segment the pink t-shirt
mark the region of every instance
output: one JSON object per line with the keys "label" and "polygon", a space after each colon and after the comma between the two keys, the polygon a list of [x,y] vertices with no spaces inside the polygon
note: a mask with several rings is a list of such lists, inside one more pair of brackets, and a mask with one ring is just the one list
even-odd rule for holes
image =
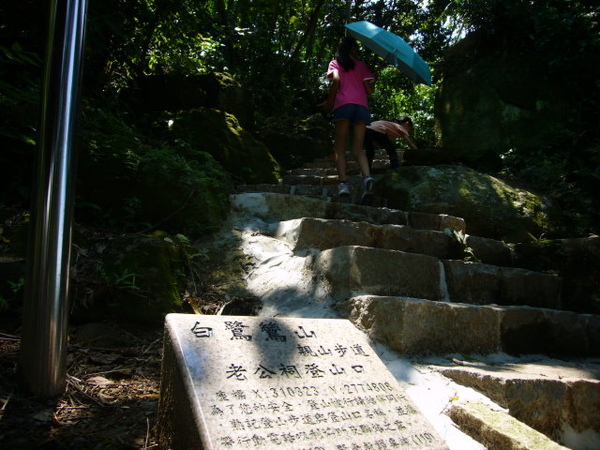
{"label": "pink t-shirt", "polygon": [[409,130],[402,125],[394,122],[388,121],[374,121],[367,127],[381,133],[385,134],[391,139],[396,139],[405,137],[410,135]]}
{"label": "pink t-shirt", "polygon": [[355,64],[354,70],[346,71],[342,68],[336,60],[332,60],[329,64],[326,77],[331,78],[334,71],[338,71],[340,79],[340,86],[335,99],[334,110],[346,104],[356,104],[364,106],[368,109],[367,93],[364,86],[363,80],[374,77],[366,63],[354,58]]}

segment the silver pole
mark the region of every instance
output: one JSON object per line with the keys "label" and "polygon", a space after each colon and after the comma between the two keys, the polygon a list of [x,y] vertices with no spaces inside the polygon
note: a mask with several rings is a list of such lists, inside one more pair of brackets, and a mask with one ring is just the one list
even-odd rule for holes
{"label": "silver pole", "polygon": [[65,391],[66,383],[67,333],[72,222],[74,171],[73,138],[79,98],[87,0],[52,0],[51,5],[45,70],[43,83],[40,139],[37,157],[37,166],[34,183],[31,231],[28,252],[28,269],[25,290],[20,362],[21,382],[25,390],[34,395],[46,398],[57,397]]}

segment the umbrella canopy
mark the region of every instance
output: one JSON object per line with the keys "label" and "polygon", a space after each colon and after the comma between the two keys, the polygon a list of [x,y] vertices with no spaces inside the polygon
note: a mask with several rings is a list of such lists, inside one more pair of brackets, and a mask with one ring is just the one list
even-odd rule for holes
{"label": "umbrella canopy", "polygon": [[348,24],[346,26],[351,36],[357,39],[374,52],[403,72],[415,82],[431,85],[431,75],[428,64],[400,37],[367,21],[361,21]]}

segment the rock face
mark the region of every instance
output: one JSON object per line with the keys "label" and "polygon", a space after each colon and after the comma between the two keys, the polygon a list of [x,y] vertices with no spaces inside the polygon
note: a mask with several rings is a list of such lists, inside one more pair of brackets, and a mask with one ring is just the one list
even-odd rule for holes
{"label": "rock face", "polygon": [[173,74],[149,75],[138,80],[137,89],[129,93],[134,99],[134,104],[139,104],[146,111],[173,111],[188,110],[202,107],[217,109],[235,115],[244,128],[252,128],[254,121],[251,94],[226,73],[209,73],[194,76],[188,76]]}
{"label": "rock face", "polygon": [[478,168],[495,168],[501,154],[509,152],[513,148],[538,150],[556,142],[556,133],[568,113],[568,93],[549,85],[545,63],[537,60],[537,56],[531,48],[521,46],[518,52],[505,50],[501,44],[482,39],[475,33],[460,41],[446,56],[443,77],[444,81],[437,94],[435,104],[435,117],[441,133],[441,146],[456,159]]}
{"label": "rock face", "polygon": [[226,112],[208,108],[202,108],[180,113],[173,120],[172,133],[186,141],[190,144],[189,156],[192,160],[194,152],[201,151],[209,153],[224,167],[226,171],[234,175],[237,179],[247,183],[276,183],[280,172],[280,167],[263,143],[254,138],[250,132],[241,127],[236,117]]}
{"label": "rock face", "polygon": [[450,411],[450,418],[463,429],[468,429],[474,436],[490,450],[520,450],[525,449],[548,450],[566,450],[567,448],[556,443],[534,429],[525,425],[512,417],[499,410],[495,410],[484,404],[476,402],[466,402],[453,405]]}
{"label": "rock face", "polygon": [[109,241],[103,250],[104,262],[98,269],[105,284],[88,295],[85,304],[75,304],[72,311],[73,317],[78,320],[101,320],[108,314],[121,319],[137,323],[156,323],[162,320],[165,313],[176,310],[182,305],[181,294],[185,284],[184,275],[186,268],[185,256],[181,247],[166,236],[157,235],[153,237],[145,236],[125,235]]}
{"label": "rock face", "polygon": [[260,140],[265,143],[269,150],[281,165],[287,169],[297,167],[318,157],[325,157],[332,152],[331,135],[331,123],[318,114],[291,126],[287,126],[276,123],[268,123],[262,124],[262,129],[259,133]]}
{"label": "rock face", "polygon": [[526,242],[545,233],[550,235],[557,230],[557,224],[553,223],[553,208],[548,200],[533,193],[515,188],[496,178],[459,165],[444,165],[432,167],[419,166],[401,167],[397,170],[384,176],[379,183],[377,188],[378,192],[385,193],[390,207],[405,210],[432,213],[444,213],[464,218],[468,226],[467,233],[512,242]]}

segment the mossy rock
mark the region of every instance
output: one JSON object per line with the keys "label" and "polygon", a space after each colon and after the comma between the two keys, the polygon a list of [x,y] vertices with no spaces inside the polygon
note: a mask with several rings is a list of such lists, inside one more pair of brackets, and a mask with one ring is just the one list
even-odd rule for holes
{"label": "mossy rock", "polygon": [[525,154],[556,146],[573,105],[570,92],[563,89],[561,84],[553,84],[548,78],[548,62],[540,59],[536,49],[521,42],[518,52],[506,50],[504,40],[486,38],[485,31],[471,33],[459,42],[447,53],[443,67],[443,82],[436,94],[435,105],[436,124],[441,133],[441,145],[455,160],[483,170],[494,170],[501,167],[500,155],[515,149]]}
{"label": "mossy rock", "polygon": [[140,208],[136,213],[138,220],[146,222],[153,228],[159,228],[172,233],[180,233],[194,237],[217,230],[221,226],[229,211],[228,196],[232,190],[231,180],[211,155],[205,152],[195,152],[186,159],[167,148],[149,150],[140,160],[137,187],[131,192],[133,196],[132,200],[139,199],[139,204],[131,205]]}
{"label": "mossy rock", "polygon": [[141,137],[135,128],[130,126],[120,117],[106,110],[89,106],[85,111],[85,126],[82,133],[75,216],[77,221],[97,227],[137,232],[152,228],[160,228],[169,232],[195,236],[215,230],[220,226],[228,211],[228,196],[233,187],[229,175],[209,153],[196,149],[192,152],[183,142],[170,143],[163,139],[150,141]]}
{"label": "mossy rock", "polygon": [[252,134],[240,126],[235,116],[223,111],[205,108],[178,113],[173,119],[171,131],[175,139],[179,139],[187,143],[187,148],[183,151],[187,159],[194,159],[194,154],[200,151],[209,153],[222,165],[224,169],[240,181],[247,184],[276,183],[281,176],[282,169],[264,144],[256,139]]}
{"label": "mossy rock", "polygon": [[227,73],[214,72],[210,73],[193,75],[173,73],[147,75],[136,80],[136,88],[132,90],[125,90],[122,96],[125,101],[144,112],[176,111],[189,110],[203,107],[225,111],[235,116],[244,127],[252,128],[254,121],[253,113],[254,111],[251,93]]}
{"label": "mossy rock", "polygon": [[315,159],[325,157],[333,153],[332,138],[332,124],[319,114],[292,124],[272,123],[266,123],[263,129],[259,134],[261,140],[268,148],[270,152],[285,169],[297,168]]}
{"label": "mossy rock", "polygon": [[180,311],[182,294],[185,289],[185,258],[180,247],[162,236],[155,237],[135,235],[128,235],[111,240],[103,254],[102,264],[98,275],[101,281],[93,296],[93,301],[84,306],[76,302],[73,312],[75,320],[96,320],[107,317],[138,323],[160,323],[168,313]]}
{"label": "mossy rock", "polygon": [[401,210],[453,215],[465,219],[468,234],[513,242],[525,242],[544,234],[550,236],[556,233],[559,229],[554,208],[548,200],[531,192],[515,188],[495,177],[481,173],[463,166],[442,165],[433,167],[416,166],[410,167],[402,167],[385,175],[376,186],[379,194],[387,198],[389,207]]}

